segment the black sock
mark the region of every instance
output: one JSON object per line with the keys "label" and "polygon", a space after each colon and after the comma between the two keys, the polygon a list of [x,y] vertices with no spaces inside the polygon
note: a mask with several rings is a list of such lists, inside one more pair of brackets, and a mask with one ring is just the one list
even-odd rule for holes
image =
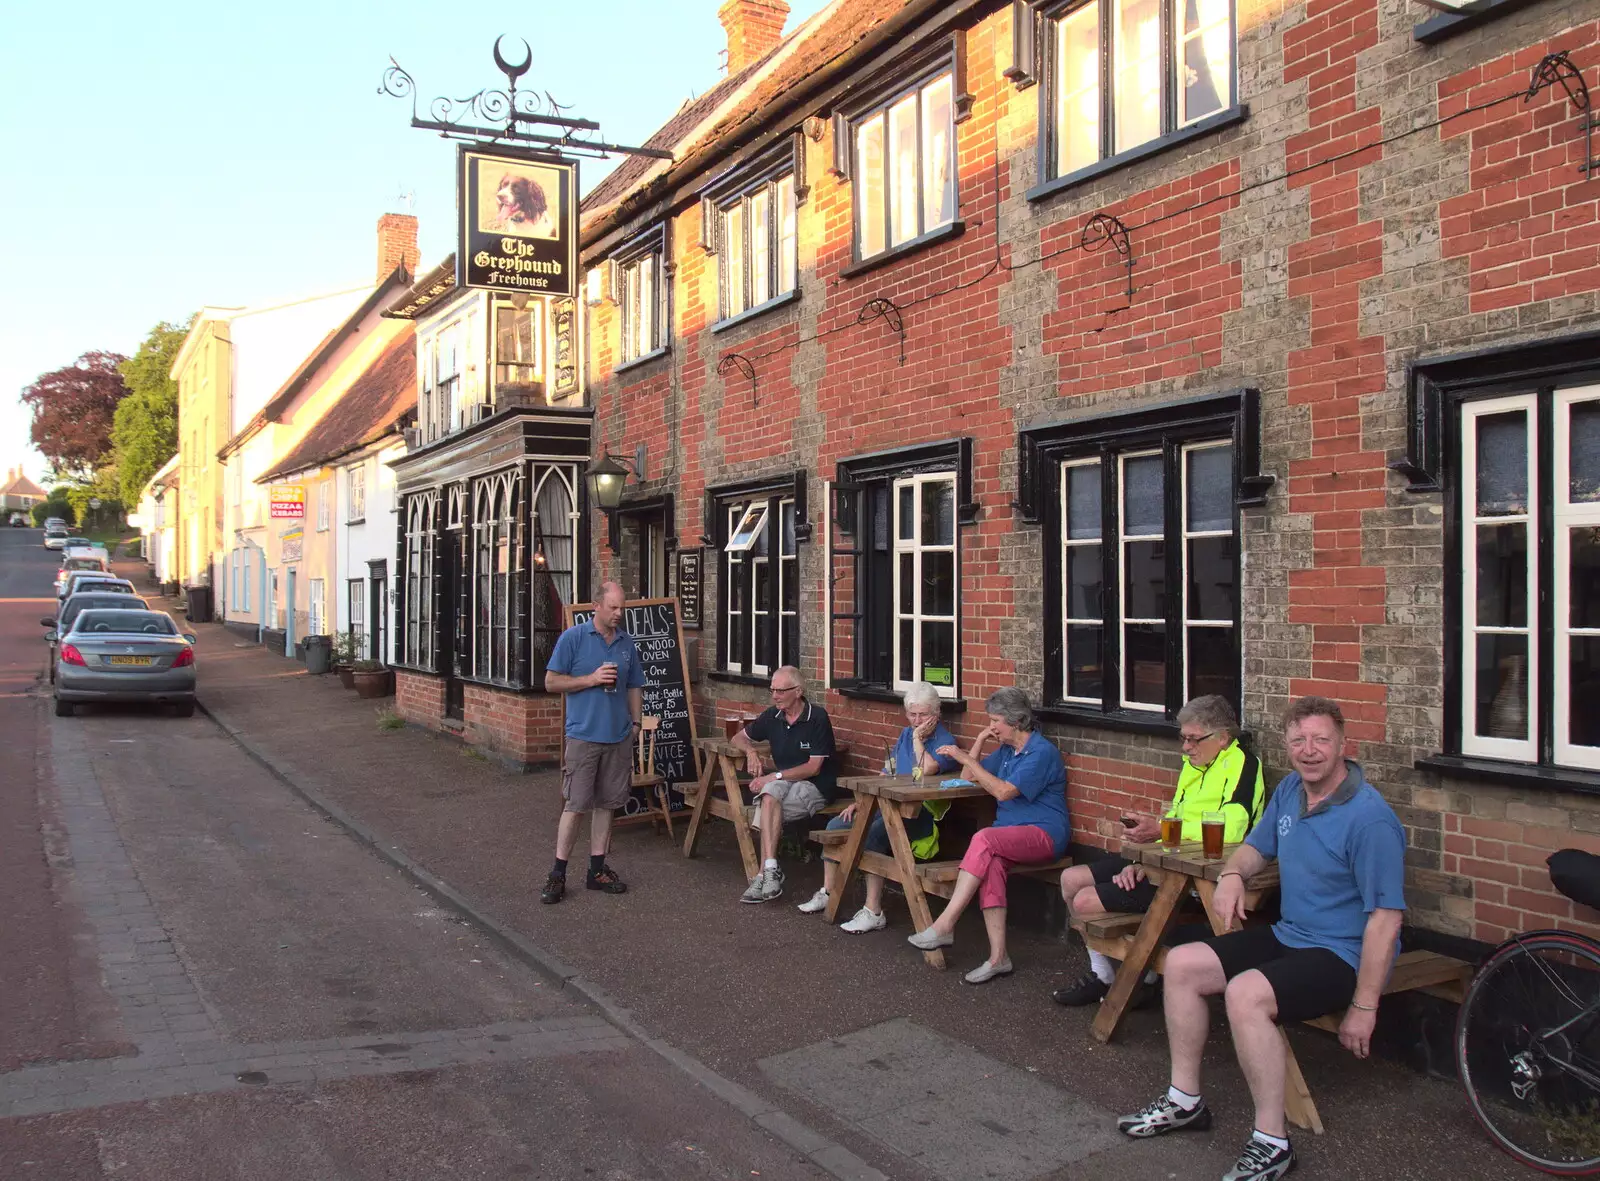
{"label": "black sock", "polygon": [[568,863],[566,859],[558,858],[554,862],[554,866],[551,872],[553,876],[565,878]]}
{"label": "black sock", "polygon": [[591,855],[589,861],[589,874],[591,877],[599,874],[605,867],[605,854]]}

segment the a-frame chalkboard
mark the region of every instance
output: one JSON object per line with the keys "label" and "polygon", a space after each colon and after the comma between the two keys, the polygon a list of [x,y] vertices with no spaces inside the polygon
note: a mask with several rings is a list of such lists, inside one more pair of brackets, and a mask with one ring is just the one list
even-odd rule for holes
{"label": "a-frame chalkboard", "polygon": [[[655,749],[655,767],[670,786],[699,780],[702,754],[692,746],[696,733],[691,687],[678,601],[675,597],[626,601],[621,627],[634,638],[646,680],[643,692],[643,714],[661,718]],[[593,606],[567,606],[567,626],[593,619]],[[635,797],[626,808],[629,815],[644,811],[648,801]],[[673,809],[682,808],[683,800],[675,788],[670,794]]]}

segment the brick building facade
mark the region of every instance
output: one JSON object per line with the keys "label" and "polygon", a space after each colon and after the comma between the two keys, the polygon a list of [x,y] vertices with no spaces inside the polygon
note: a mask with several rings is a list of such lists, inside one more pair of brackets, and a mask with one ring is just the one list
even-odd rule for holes
{"label": "brick building facade", "polygon": [[1490,941],[1515,928],[1597,922],[1554,893],[1541,861],[1556,846],[1600,847],[1600,359],[1600,180],[1589,180],[1577,78],[1600,87],[1600,23],[1582,0],[1503,3],[1466,20],[1395,0],[1031,3],[842,0],[772,45],[769,1],[745,29],[723,8],[741,68],[666,124],[651,145],[673,147],[675,163],[628,162],[585,199],[587,370],[599,451],[638,461],[622,512],[594,537],[594,572],[621,575],[631,593],[662,593],[675,549],[704,549],[700,722],[765,705],[765,670],[794,661],[866,763],[901,726],[895,683],[926,678],[949,696],[947,720],[963,741],[981,727],[986,694],[1014,682],[1043,704],[1044,730],[1067,751],[1075,841],[1109,845],[1120,809],[1159,807],[1176,779],[1175,707],[1197,691],[1230,695],[1270,768],[1285,769],[1276,718],[1292,696],[1323,692],[1345,703],[1355,752],[1407,825],[1413,925]]}

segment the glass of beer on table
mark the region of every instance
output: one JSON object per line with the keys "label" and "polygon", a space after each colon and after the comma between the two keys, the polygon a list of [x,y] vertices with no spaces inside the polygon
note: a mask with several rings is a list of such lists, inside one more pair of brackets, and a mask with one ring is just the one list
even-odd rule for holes
{"label": "glass of beer on table", "polygon": [[1161,817],[1161,844],[1168,849],[1177,849],[1182,839],[1182,818],[1174,813]]}
{"label": "glass of beer on table", "polygon": [[1223,850],[1225,825],[1225,815],[1219,811],[1207,811],[1202,814],[1202,841],[1204,858],[1212,860],[1221,859]]}

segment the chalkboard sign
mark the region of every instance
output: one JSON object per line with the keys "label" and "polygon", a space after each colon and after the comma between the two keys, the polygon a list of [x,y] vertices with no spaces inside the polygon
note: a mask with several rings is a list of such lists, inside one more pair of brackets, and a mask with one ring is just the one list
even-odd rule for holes
{"label": "chalkboard sign", "polygon": [[[670,786],[699,780],[701,754],[692,745],[696,732],[678,599],[667,598],[626,601],[621,627],[634,638],[646,681],[643,691],[642,714],[661,718],[655,746],[655,767]],[[593,618],[592,607],[567,608],[568,626]],[[646,804],[642,798],[631,799],[626,810],[630,814],[642,811]],[[676,810],[683,806],[682,796],[675,789],[670,792],[671,806]]]}
{"label": "chalkboard sign", "polygon": [[682,626],[687,629],[700,629],[702,625],[702,572],[703,550],[697,548],[676,550],[676,593],[680,606],[680,615]]}

